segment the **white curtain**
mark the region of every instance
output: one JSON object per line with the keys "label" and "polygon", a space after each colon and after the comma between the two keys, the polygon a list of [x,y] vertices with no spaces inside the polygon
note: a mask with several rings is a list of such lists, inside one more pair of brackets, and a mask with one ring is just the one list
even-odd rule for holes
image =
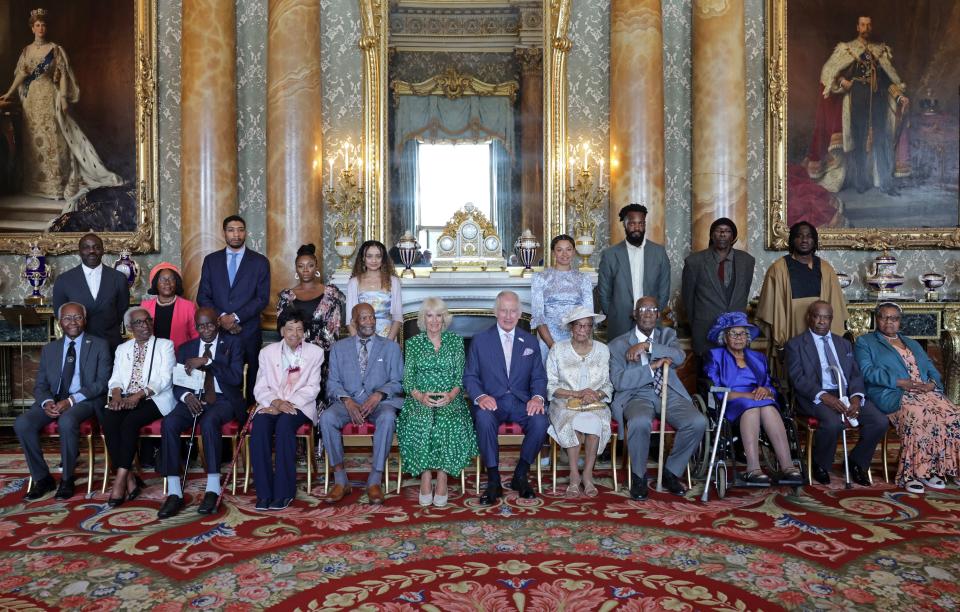
{"label": "white curtain", "polygon": [[476,143],[492,140],[500,141],[511,157],[515,150],[515,132],[512,100],[505,96],[466,96],[453,100],[442,96],[412,96],[404,95],[399,97],[395,115],[395,146],[398,153],[402,151],[406,142],[412,140],[428,143],[444,142],[455,143],[471,142]]}

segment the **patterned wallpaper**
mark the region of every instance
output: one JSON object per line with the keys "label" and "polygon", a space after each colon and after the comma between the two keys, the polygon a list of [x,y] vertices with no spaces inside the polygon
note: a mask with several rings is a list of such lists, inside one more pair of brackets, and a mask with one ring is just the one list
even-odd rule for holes
{"label": "patterned wallpaper", "polygon": [[[690,35],[691,0],[663,0],[667,208],[666,231],[667,250],[674,268],[673,287],[678,292],[682,260],[689,253],[690,201]],[[266,3],[256,0],[237,0],[238,128],[241,212],[247,216],[253,248],[264,249],[265,156]],[[590,138],[606,150],[609,139],[609,0],[575,0],[569,31],[573,46],[568,59],[568,136]],[[160,253],[136,257],[146,270],[162,259],[179,263],[180,193],[179,160],[180,136],[179,77],[180,3],[159,2],[159,147],[161,220]],[[322,102],[324,141],[328,148],[348,137],[358,143],[362,132],[361,59],[357,44],[360,32],[357,0],[322,0]],[[764,135],[763,94],[764,72],[764,0],[745,0],[747,64],[749,239],[745,247],[758,258],[753,292],[758,293],[764,270],[783,253],[764,251]],[[955,276],[960,272],[956,252],[925,250],[897,253],[909,289],[920,288],[916,276],[929,270],[945,271]],[[0,301],[15,302],[27,293],[26,283],[20,279],[22,257],[0,256]],[[875,252],[823,251],[822,255],[840,270],[863,277]],[[338,261],[332,250],[332,227],[325,228],[324,271],[330,274]],[[54,258],[55,269],[61,272],[78,263],[75,255]],[[600,229],[601,243],[607,232],[605,223]]]}

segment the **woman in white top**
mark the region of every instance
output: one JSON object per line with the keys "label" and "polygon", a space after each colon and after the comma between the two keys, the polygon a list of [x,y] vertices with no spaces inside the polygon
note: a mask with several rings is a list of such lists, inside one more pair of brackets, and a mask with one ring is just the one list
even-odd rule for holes
{"label": "woman in white top", "polygon": [[[384,245],[380,241],[371,240],[363,243],[360,248],[352,270],[352,275],[347,285],[346,300],[346,312],[351,313],[354,306],[361,302],[369,304],[373,307],[376,319],[376,334],[391,340],[396,340],[402,324],[402,304],[400,279],[396,276],[394,266]],[[351,335],[356,335],[356,330],[351,321],[349,328]]]}
{"label": "woman in white top", "polygon": [[[612,397],[613,389],[609,374],[609,352],[605,344],[592,340],[594,325],[606,319],[603,314],[595,314],[582,306],[569,312],[562,322],[571,329],[571,339],[554,342],[547,359],[548,390],[550,426],[547,433],[567,451],[570,468],[570,482],[566,491],[567,497],[579,496],[581,481],[585,495],[592,497],[598,495],[592,472],[597,457],[606,446],[611,436],[611,412],[607,404]],[[578,471],[579,449],[584,444],[584,466],[582,476]]]}

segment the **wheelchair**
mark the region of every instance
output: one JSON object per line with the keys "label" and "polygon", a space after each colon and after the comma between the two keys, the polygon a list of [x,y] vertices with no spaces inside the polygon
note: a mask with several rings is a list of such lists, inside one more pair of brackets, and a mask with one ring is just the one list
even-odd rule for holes
{"label": "wheelchair", "polygon": [[[746,468],[739,429],[724,416],[728,394],[732,389],[715,385],[712,381],[704,379],[698,382],[699,393],[694,398],[694,402],[709,420],[702,452],[696,453],[695,463],[699,465],[698,476],[707,478],[700,501],[708,502],[711,483],[715,486],[719,498],[724,498],[730,487],[766,488],[781,485],[776,479],[766,483],[753,483],[746,481],[738,467],[738,463]],[[801,482],[790,481],[782,484],[791,488],[795,495],[799,488],[807,484],[804,468],[803,450],[799,443],[799,435],[790,404],[783,400],[783,394],[778,391],[776,395],[779,412],[786,434],[793,464],[801,473]],[[778,474],[783,472],[777,462],[774,451],[765,431],[761,427],[759,444],[761,465],[768,472]]]}

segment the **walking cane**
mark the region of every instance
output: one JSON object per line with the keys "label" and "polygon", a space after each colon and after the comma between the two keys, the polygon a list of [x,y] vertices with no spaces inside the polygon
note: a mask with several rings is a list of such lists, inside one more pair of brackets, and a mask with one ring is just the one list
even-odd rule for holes
{"label": "walking cane", "polygon": [[707,478],[701,500],[704,503],[708,501],[708,496],[711,477],[713,473],[715,465],[722,424],[725,414],[730,388],[722,387],[711,387],[708,393],[723,393],[723,397],[720,410],[719,417],[716,422],[715,430],[714,434],[715,438],[708,470],[707,473]]}
{"label": "walking cane", "polygon": [[193,422],[189,441],[188,443],[186,459],[183,474],[181,481],[182,488],[186,489],[186,482],[190,459],[195,440],[198,418],[202,411],[197,413],[193,416]]}
{"label": "walking cane", "polygon": [[[236,450],[224,483],[231,481],[236,468],[237,462],[244,447],[244,440],[249,434],[254,418],[261,408],[259,404],[249,416],[244,426],[240,432],[237,439]],[[218,511],[226,486],[222,486],[213,511]]]}
{"label": "walking cane", "polygon": [[657,480],[657,490],[662,492],[662,483],[666,421],[666,413],[668,394],[668,382],[670,369],[669,362],[665,362],[662,367],[662,381],[661,396],[660,419],[658,467]]}
{"label": "walking cane", "polygon": [[[847,419],[845,414],[841,412],[842,436],[843,453],[844,461],[845,485],[845,489],[853,489],[850,478],[848,456],[847,440],[846,435]],[[838,386],[838,393],[842,402],[845,397],[843,387],[843,379],[842,374],[837,366],[829,366],[829,369],[834,371],[837,378]]]}

